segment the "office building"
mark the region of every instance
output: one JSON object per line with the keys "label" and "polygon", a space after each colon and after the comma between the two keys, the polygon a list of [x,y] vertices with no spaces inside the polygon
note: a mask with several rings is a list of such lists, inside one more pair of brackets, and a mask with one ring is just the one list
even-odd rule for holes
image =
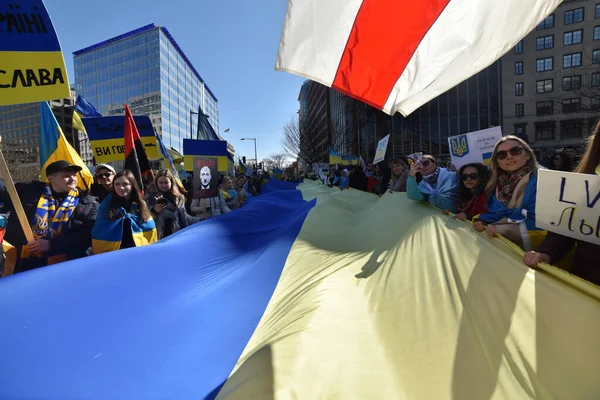
{"label": "office building", "polygon": [[586,139],[597,121],[600,110],[600,0],[572,0],[565,1],[534,30],[502,58],[503,127],[505,133],[527,134],[533,148],[539,153],[545,149],[559,150],[566,146],[573,146],[582,151]]}
{"label": "office building", "polygon": [[313,81],[307,80],[302,85],[298,99],[300,104],[299,116],[298,121],[300,138],[299,138],[301,158],[309,163],[320,162],[327,162],[329,155],[329,148],[331,141],[331,129],[330,106],[329,91],[332,89]]}
{"label": "office building", "polygon": [[196,137],[198,123],[196,114],[200,108],[208,117],[210,125],[218,134],[219,130],[219,116],[217,99],[175,40],[166,28],[151,24],[74,52],[74,67],[77,92],[94,105],[103,116],[124,115],[124,104],[128,104],[134,115],[149,115],[156,130],[161,135],[165,144],[181,152],[184,138]]}

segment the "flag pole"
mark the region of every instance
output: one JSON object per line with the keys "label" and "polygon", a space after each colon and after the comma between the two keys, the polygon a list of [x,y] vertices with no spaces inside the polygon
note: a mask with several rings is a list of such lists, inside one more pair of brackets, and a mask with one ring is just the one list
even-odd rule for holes
{"label": "flag pole", "polygon": [[[28,243],[31,243],[35,241],[30,225],[17,192],[5,159],[1,149],[0,152],[0,174],[4,179],[5,187],[8,192],[23,231]],[[1,136],[0,141],[1,143]]]}

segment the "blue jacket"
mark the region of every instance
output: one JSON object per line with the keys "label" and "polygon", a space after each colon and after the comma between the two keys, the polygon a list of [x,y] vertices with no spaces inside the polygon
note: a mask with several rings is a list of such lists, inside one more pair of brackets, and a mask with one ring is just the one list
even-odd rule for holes
{"label": "blue jacket", "polygon": [[536,206],[537,182],[537,177],[533,172],[526,187],[522,203],[520,208],[509,209],[497,199],[495,192],[490,196],[488,203],[488,213],[481,215],[477,218],[488,223],[495,223],[505,218],[509,219],[516,223],[521,222],[525,222],[528,230],[541,230],[535,226],[536,220],[535,214]]}
{"label": "blue jacket", "polygon": [[420,201],[426,201],[442,210],[448,210],[454,213],[456,212],[457,192],[459,185],[456,172],[451,172],[444,168],[441,168],[437,184],[434,190],[428,183],[423,180],[417,184],[415,177],[409,176],[407,182],[407,197],[413,200]]}

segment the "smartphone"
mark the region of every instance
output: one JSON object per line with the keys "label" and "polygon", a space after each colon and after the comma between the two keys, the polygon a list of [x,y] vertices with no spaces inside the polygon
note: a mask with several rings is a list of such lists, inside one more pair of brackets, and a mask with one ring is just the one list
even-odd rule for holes
{"label": "smartphone", "polygon": [[415,155],[416,162],[419,164],[422,164],[423,154],[422,152],[416,152]]}
{"label": "smartphone", "polygon": [[165,198],[163,197],[158,199],[157,203],[162,205],[166,205],[168,204],[168,200]]}

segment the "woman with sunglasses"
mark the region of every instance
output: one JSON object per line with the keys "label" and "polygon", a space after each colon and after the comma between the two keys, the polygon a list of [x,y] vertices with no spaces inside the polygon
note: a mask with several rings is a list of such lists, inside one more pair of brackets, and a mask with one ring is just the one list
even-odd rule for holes
{"label": "woman with sunglasses", "polygon": [[457,213],[456,218],[463,220],[472,220],[474,216],[487,213],[487,197],[485,192],[485,188],[489,180],[490,173],[487,167],[479,163],[464,164],[460,169],[458,175],[460,183],[458,191],[458,199],[456,209]]}
{"label": "woman with sunglasses", "polygon": [[[571,250],[575,245],[576,247],[570,272],[597,285],[600,285],[600,246],[592,243],[577,240],[573,238],[563,236],[549,231],[543,243],[533,251],[525,253],[524,258],[524,263],[531,267],[536,267],[539,263],[544,262],[550,264],[554,264],[562,260]],[[582,158],[577,168],[574,172],[583,174],[600,175],[600,123],[598,123],[595,128],[592,136],[590,137],[587,149]]]}
{"label": "woman with sunglasses", "polygon": [[93,253],[98,254],[128,248],[141,246],[153,243],[158,240],[155,222],[152,218],[147,205],[143,198],[136,180],[132,172],[127,169],[116,174],[114,180],[114,193],[107,196],[100,206],[95,224],[91,232]]}
{"label": "woman with sunglasses", "polygon": [[473,227],[480,232],[486,230],[490,237],[500,234],[507,238],[527,251],[531,250],[533,240],[539,243],[545,234],[535,226],[535,212],[537,185],[537,176],[538,166],[535,155],[527,143],[515,136],[505,136],[496,145],[493,152],[490,165],[492,173],[491,178],[485,189],[486,194],[489,198],[488,203],[488,213],[479,215]]}
{"label": "woman with sunglasses", "polygon": [[568,172],[572,172],[572,163],[570,158],[567,154],[563,153],[556,153],[553,158],[549,169],[559,171]]}
{"label": "woman with sunglasses", "polygon": [[409,174],[407,181],[407,197],[413,200],[420,201],[426,201],[434,206],[447,211],[456,212],[456,207],[458,184],[456,172],[452,172],[438,166],[437,160],[432,155],[424,155],[422,161],[418,161],[411,164]]}

